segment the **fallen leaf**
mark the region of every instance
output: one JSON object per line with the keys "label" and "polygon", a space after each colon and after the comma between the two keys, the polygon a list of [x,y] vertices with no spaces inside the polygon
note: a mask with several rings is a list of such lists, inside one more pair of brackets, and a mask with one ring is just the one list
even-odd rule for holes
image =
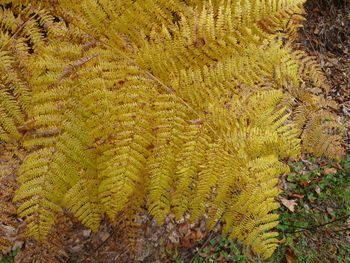
{"label": "fallen leaf", "polygon": [[279,241],[281,244],[285,244],[286,242],[286,238],[283,234],[283,238]]}
{"label": "fallen leaf", "polygon": [[328,168],[324,169],[324,174],[327,175],[333,175],[337,173],[337,169],[335,168]]}
{"label": "fallen leaf", "polygon": [[246,252],[248,258],[252,261],[254,260],[254,254],[250,246],[248,246]]}
{"label": "fallen leaf", "polygon": [[4,234],[5,234],[4,236],[10,239],[15,237],[17,233],[17,231],[14,227],[6,225],[5,225],[0,222],[0,231],[1,229]]}
{"label": "fallen leaf", "polygon": [[187,248],[192,248],[190,247],[194,246],[193,240],[192,239],[184,238],[181,240],[181,246]]}
{"label": "fallen leaf", "polygon": [[308,183],[305,179],[300,179],[300,180],[305,188],[306,187],[309,185],[309,181]]}
{"label": "fallen leaf", "polygon": [[199,255],[199,256],[203,258],[209,258],[208,254],[203,252],[197,254]]}
{"label": "fallen leaf", "polygon": [[187,248],[192,247],[195,242],[196,244],[196,242],[193,238],[194,233],[193,232],[189,232],[184,236],[182,237],[180,241],[181,245],[182,246]]}
{"label": "fallen leaf", "polygon": [[334,164],[334,167],[338,170],[342,170],[343,172],[344,168],[338,163]]}
{"label": "fallen leaf", "polygon": [[318,94],[322,93],[322,89],[318,88],[313,88],[309,90],[314,94]]}
{"label": "fallen leaf", "polygon": [[13,245],[12,248],[12,250],[15,250],[19,248],[21,249],[23,247],[24,241],[20,240],[16,240]]}
{"label": "fallen leaf", "polygon": [[334,212],[334,209],[329,207],[326,208],[327,213],[331,216],[331,219],[332,221],[336,219]]}
{"label": "fallen leaf", "polygon": [[321,28],[316,27],[313,33],[317,35],[319,34],[321,30],[319,29]]}
{"label": "fallen leaf", "polygon": [[107,232],[99,232],[98,235],[102,241],[103,242],[104,242],[109,238],[110,234]]}
{"label": "fallen leaf", "polygon": [[316,186],[315,191],[318,195],[319,194],[321,193],[321,190],[319,186]]}
{"label": "fallen leaf", "polygon": [[322,160],[319,162],[319,166],[322,168],[328,165],[330,163],[326,161],[322,161]]}
{"label": "fallen leaf", "polygon": [[299,199],[301,199],[306,195],[296,193],[292,193],[288,196],[293,197],[295,197]]}
{"label": "fallen leaf", "polygon": [[92,229],[85,229],[87,230],[83,230],[82,233],[85,238],[88,238],[90,235],[92,231],[90,230]]}
{"label": "fallen leaf", "polygon": [[345,225],[350,226],[350,217],[346,220]]}
{"label": "fallen leaf", "polygon": [[296,257],[292,249],[288,247],[286,250],[285,259],[286,257],[286,262],[289,263],[294,263],[296,261]]}
{"label": "fallen leaf", "polygon": [[220,256],[216,258],[216,261],[219,262],[224,262],[225,258],[225,257],[222,253]]}
{"label": "fallen leaf", "polygon": [[171,219],[174,220],[176,217],[175,213],[173,212],[172,212],[167,216]]}
{"label": "fallen leaf", "polygon": [[190,227],[190,223],[188,222],[184,222],[180,224],[179,227],[179,232],[183,235],[184,235],[189,231]]}
{"label": "fallen leaf", "polygon": [[326,209],[329,214],[330,214],[335,210],[333,208],[327,207]]}
{"label": "fallen leaf", "polygon": [[170,242],[167,243],[165,248],[168,250],[172,250],[174,247],[174,245]]}
{"label": "fallen leaf", "polygon": [[335,246],[330,246],[328,250],[331,254],[335,254],[337,251],[337,247]]}
{"label": "fallen leaf", "polygon": [[315,184],[322,182],[322,178],[317,178],[313,180],[312,183],[317,183]]}
{"label": "fallen leaf", "polygon": [[77,244],[79,245],[72,246],[71,249],[73,252],[77,253],[81,251],[84,247],[84,244]]}
{"label": "fallen leaf", "polygon": [[284,206],[288,208],[288,210],[291,210],[289,211],[294,212],[294,209],[297,204],[296,200],[294,199],[290,200],[283,198],[281,198],[281,201]]}
{"label": "fallen leaf", "polygon": [[168,237],[170,241],[174,244],[178,244],[179,242],[179,234],[175,231],[174,231],[170,233],[169,237]]}
{"label": "fallen leaf", "polygon": [[198,232],[195,232],[195,236],[194,239],[199,240],[204,239],[202,238],[206,235],[202,232],[200,231],[196,231]]}

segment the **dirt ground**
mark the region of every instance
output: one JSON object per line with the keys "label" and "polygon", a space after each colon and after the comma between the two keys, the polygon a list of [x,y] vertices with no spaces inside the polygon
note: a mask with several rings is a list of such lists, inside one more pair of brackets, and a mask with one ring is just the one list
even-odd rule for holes
{"label": "dirt ground", "polygon": [[350,150],[350,68],[350,1],[344,0],[311,0],[306,3],[307,19],[304,26],[300,31],[300,41],[302,46],[306,48],[309,54],[316,57],[320,64],[322,69],[326,75],[328,83],[331,88],[330,93],[327,95],[338,103],[338,107],[337,114],[347,130],[345,132],[345,139],[344,146],[348,154]]}

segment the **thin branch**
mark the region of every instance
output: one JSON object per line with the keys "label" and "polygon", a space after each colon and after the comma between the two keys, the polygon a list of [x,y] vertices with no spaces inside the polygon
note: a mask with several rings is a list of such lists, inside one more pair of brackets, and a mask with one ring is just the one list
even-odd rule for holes
{"label": "thin branch", "polygon": [[318,228],[323,227],[327,225],[331,224],[335,222],[340,221],[344,219],[348,218],[348,216],[344,216],[329,222],[321,224],[308,227],[295,226],[286,224],[280,223],[282,225],[289,226],[295,228],[303,229],[304,230],[292,231],[282,231],[285,233],[296,233],[308,231],[315,230]]}
{"label": "thin branch", "polygon": [[95,248],[96,253],[111,237],[113,237],[116,232],[116,228],[114,228],[113,227],[112,232],[99,246]]}
{"label": "thin branch", "polygon": [[346,231],[350,231],[350,226],[349,228],[339,229],[341,230],[331,231],[334,233]]}
{"label": "thin branch", "polygon": [[[213,230],[211,232],[210,230],[210,235],[206,238],[202,246],[201,247],[189,262],[189,263],[193,263],[196,258],[197,258],[199,254],[199,250],[200,251],[205,247],[206,247],[209,242],[213,237],[215,233]],[[216,228],[220,222],[220,220],[218,220],[218,221],[214,227],[213,229],[217,229]]]}

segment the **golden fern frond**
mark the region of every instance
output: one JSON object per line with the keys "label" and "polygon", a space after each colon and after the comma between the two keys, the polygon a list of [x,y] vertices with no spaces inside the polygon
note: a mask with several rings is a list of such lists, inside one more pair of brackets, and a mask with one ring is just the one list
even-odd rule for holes
{"label": "golden fern frond", "polygon": [[222,142],[210,143],[206,154],[206,158],[200,167],[201,169],[198,175],[196,184],[194,190],[192,198],[191,196],[190,206],[191,220],[196,220],[205,212],[206,208],[205,206],[207,202],[206,201],[211,197],[214,186],[217,184],[217,181],[220,176],[229,176],[231,175],[224,174],[222,175],[223,166],[227,161],[227,155],[223,147]]}
{"label": "golden fern frond", "polygon": [[[6,112],[9,119],[15,123],[13,124],[20,124],[24,122],[24,118],[21,107],[17,104],[15,99],[14,97],[10,95],[9,90],[6,90],[5,86],[1,84],[0,95],[1,99],[0,103],[1,110],[4,114]],[[18,131],[13,131],[14,132],[10,134],[14,134]],[[15,127],[11,128],[15,130]],[[10,128],[8,126],[7,130]]]}
{"label": "golden fern frond", "polygon": [[[36,5],[41,4],[57,13],[70,23],[78,27],[96,39],[102,39],[107,42],[112,46],[116,48],[115,51],[119,53],[131,54],[133,48],[137,48],[137,45],[142,43],[144,36],[149,34],[154,27],[161,28],[163,24],[175,30],[176,26],[173,22],[176,18],[176,14],[181,13],[188,13],[186,4],[174,0],[168,1],[160,1],[146,0],[141,2],[128,0],[121,2],[111,2],[103,0],[67,1],[46,0],[48,1],[32,1]],[[133,13],[137,13],[139,16],[129,16]]]}
{"label": "golden fern frond", "polygon": [[293,158],[298,158],[300,154],[300,140],[298,139],[299,133],[298,129],[290,120],[290,114],[287,114],[286,107],[279,108],[278,104],[282,97],[282,90],[269,90],[267,91],[261,91],[251,95],[248,100],[252,107],[247,107],[249,119],[252,125],[257,128],[249,131],[250,137],[247,141],[250,141],[254,143],[259,141],[261,142],[260,146],[254,145],[249,153],[253,156],[276,154],[282,158],[288,157]]}
{"label": "golden fern frond", "polygon": [[290,40],[294,40],[297,31],[300,26],[300,21],[304,20],[301,15],[304,14],[304,10],[303,5],[305,1],[301,0],[294,1],[284,0],[282,1],[270,1],[270,3],[266,4],[266,1],[263,5],[263,11],[260,11],[260,17],[257,17],[256,22],[262,30],[271,34],[275,34],[279,32],[285,34]]}
{"label": "golden fern frond", "polygon": [[16,261],[26,263],[58,263],[67,258],[69,256],[64,252],[63,245],[63,239],[61,233],[65,231],[59,226],[57,226],[54,231],[51,231],[49,236],[50,236],[49,240],[45,243],[31,240],[26,240],[26,244],[25,249],[22,250],[15,258]]}
{"label": "golden fern frond", "polygon": [[317,59],[308,55],[303,51],[299,50],[297,50],[293,52],[291,54],[294,58],[297,63],[298,63],[299,69],[298,76],[300,76],[303,80],[307,82],[307,81],[312,82],[313,86],[321,88],[328,94],[329,88],[327,84],[326,78],[316,60]]}
{"label": "golden fern frond", "polygon": [[100,200],[104,206],[104,210],[112,220],[122,210],[129,199],[134,193],[136,186],[142,179],[147,160],[146,159],[150,152],[149,148],[153,137],[150,129],[148,112],[151,106],[152,89],[141,82],[137,85],[125,85],[117,91],[117,97],[115,101],[114,115],[111,120],[115,127],[112,134],[115,139],[111,139],[103,148],[102,156],[99,158],[98,163],[99,176],[102,180],[99,189]]}
{"label": "golden fern frond", "polygon": [[[57,214],[62,212],[61,202],[66,192],[70,190],[67,194],[76,193],[79,183],[81,169],[95,169],[91,163],[92,155],[84,150],[92,143],[84,129],[84,122],[79,119],[79,112],[72,113],[70,109],[74,104],[74,88],[75,80],[70,78],[77,70],[79,66],[86,63],[89,59],[80,59],[82,48],[71,44],[61,42],[62,53],[61,60],[56,59],[54,64],[50,55],[57,51],[54,42],[41,49],[41,59],[36,58],[35,65],[32,69],[32,78],[30,82],[32,86],[32,95],[33,109],[28,117],[33,120],[34,126],[24,143],[26,147],[35,149],[26,157],[19,173],[18,181],[22,183],[14,199],[23,201],[18,210],[18,214],[26,219],[28,225],[27,230],[29,235],[40,241],[45,241],[50,229],[57,221]],[[81,203],[77,202],[74,207],[70,203],[64,202],[81,218],[81,211],[77,208]],[[99,212],[84,209],[85,217],[98,216]],[[87,219],[83,222],[97,230],[98,222],[92,222]],[[64,61],[68,59],[74,60],[72,64],[67,67]]]}
{"label": "golden fern frond", "polygon": [[228,199],[231,194],[233,187],[236,191],[245,184],[244,174],[242,173],[241,166],[242,165],[236,155],[231,155],[224,151],[224,155],[221,155],[221,158],[223,158],[222,167],[218,177],[218,179],[211,197],[210,198],[209,206],[208,211],[208,218],[207,225],[211,230],[216,224],[223,216],[226,211],[228,204],[229,204]]}
{"label": "golden fern frond", "polygon": [[[244,65],[251,64],[255,64],[255,59],[245,55],[238,55],[236,56],[225,59],[211,66],[203,66],[201,69],[181,70],[178,75],[173,77],[171,85],[177,93],[180,96],[190,103],[193,108],[204,110],[208,110],[208,106],[204,101],[209,97],[213,99],[213,101],[220,100],[224,97],[227,97],[227,101],[234,94],[242,93],[242,89],[248,89],[257,83],[261,80],[260,76],[263,75],[268,76],[269,72],[259,67],[259,65],[253,66],[243,73]],[[225,101],[228,107],[231,102]]]}
{"label": "golden fern frond", "polygon": [[[226,225],[225,231],[242,240],[248,239],[245,244],[249,244],[255,240],[257,249],[260,242],[258,236],[270,228],[278,224],[276,216],[268,214],[277,207],[273,198],[279,191],[273,187],[277,182],[277,176],[286,171],[286,167],[279,163],[276,156],[282,156],[286,152],[285,143],[290,144],[293,151],[289,151],[290,156],[297,157],[300,153],[298,146],[297,132],[289,135],[284,143],[280,142],[284,131],[279,128],[287,121],[288,115],[285,115],[285,109],[275,109],[282,94],[280,91],[266,91],[251,94],[247,93],[247,98],[239,98],[246,109],[233,126],[237,128],[227,136],[235,147],[230,149],[234,154],[231,161],[227,161],[220,165],[222,169],[213,193],[213,201],[209,203],[209,226],[214,226],[217,220],[222,216]],[[258,252],[267,256],[274,250],[276,244],[267,245],[268,242],[275,243],[276,239],[266,240],[266,247]],[[225,172],[225,163],[231,163],[231,168]],[[270,112],[269,118],[262,116],[265,111]],[[238,105],[236,101],[231,101],[231,105]],[[257,101],[267,101],[260,105]],[[265,221],[259,221],[258,218],[265,218]],[[225,159],[223,154],[217,154],[221,157]],[[260,118],[264,118],[266,122],[262,122]],[[249,166],[244,168],[247,161]],[[225,125],[230,125],[228,120]],[[215,111],[215,116],[219,115]],[[242,159],[242,163],[237,162]]]}
{"label": "golden fern frond", "polygon": [[[281,127],[280,131],[284,130],[294,137],[298,134],[302,134],[302,147],[304,151],[316,154],[317,156],[326,155],[334,158],[339,158],[344,153],[340,144],[341,132],[338,128],[341,127],[334,121],[326,123],[322,123],[322,117],[325,119],[335,120],[336,116],[327,109],[335,106],[330,101],[326,100],[319,96],[312,93],[312,86],[320,87],[327,92],[328,88],[325,82],[325,77],[313,58],[308,56],[303,51],[293,51],[288,45],[284,49],[276,52],[281,61],[274,65],[273,70],[273,77],[270,79],[277,82],[277,86],[283,88],[284,92],[284,101],[282,101],[281,106],[286,106],[291,115],[289,119],[291,123],[290,129],[287,126]],[[330,124],[334,125],[333,131],[326,126]],[[326,142],[323,146],[316,142]],[[298,140],[294,140],[294,145],[298,144]],[[317,126],[317,131],[312,129]],[[296,147],[293,151],[297,153]],[[315,123],[311,120],[315,118]],[[313,145],[318,145],[314,149]],[[286,148],[281,151],[286,152]],[[310,137],[307,136],[310,131]],[[270,114],[269,117],[274,118]],[[310,139],[310,143],[306,143]],[[323,108],[328,110],[321,110]]]}
{"label": "golden fern frond", "polygon": [[179,25],[180,29],[174,32],[164,27],[157,32],[154,32],[154,36],[150,35],[150,41],[146,41],[139,55],[138,63],[145,69],[152,72],[158,78],[164,81],[168,82],[170,78],[166,72],[172,72],[175,74],[181,70],[186,69],[195,70],[200,67],[213,65],[218,61],[237,55],[244,52],[246,46],[253,45],[258,46],[260,38],[265,39],[270,36],[260,36],[254,34],[249,30],[243,27],[239,27],[240,32],[228,23],[222,23],[225,13],[220,14],[220,17],[214,17],[214,13],[211,6],[204,6],[200,14],[196,9],[191,16],[182,16]]}
{"label": "golden fern frond", "polygon": [[[30,132],[31,138],[28,138],[25,143],[26,147],[30,147],[38,145],[49,146],[53,145],[58,134],[63,133],[62,124],[66,116],[64,112],[70,108],[73,100],[70,96],[73,91],[71,86],[74,80],[69,79],[76,69],[85,64],[90,58],[81,59],[82,47],[75,43],[61,42],[59,38],[53,38],[52,43],[40,50],[40,58],[33,57],[31,72],[32,77],[30,83],[32,90],[32,102],[35,106],[32,111],[28,114],[29,119],[33,119],[35,131]],[[62,54],[58,59],[51,56],[59,50]],[[61,33],[63,36],[67,29],[61,28]],[[71,61],[72,65],[66,66],[67,60]]]}
{"label": "golden fern frond", "polygon": [[9,135],[6,137],[13,137],[17,139],[21,136],[16,126],[24,122],[23,107],[27,106],[29,102],[27,102],[29,90],[25,86],[24,80],[21,80],[19,69],[16,69],[15,65],[15,60],[10,52],[0,51],[0,70],[1,74],[0,91],[0,121],[1,129]]}
{"label": "golden fern frond", "polygon": [[[340,124],[336,121],[336,116],[328,111],[318,110],[320,111],[309,111],[309,115],[305,116],[306,120],[301,132],[302,146],[304,151],[308,152],[318,157],[324,155],[328,156],[330,158],[341,158],[344,154],[344,150],[341,144],[342,136],[342,131],[340,128]],[[303,109],[302,109],[300,115],[308,111]]]}
{"label": "golden fern frond", "polygon": [[7,135],[10,134],[14,137],[17,138],[21,137],[20,136],[20,133],[17,131],[15,122],[13,120],[9,115],[8,117],[7,110],[6,112],[3,108],[1,109],[0,107],[0,123],[2,127],[1,128],[1,140],[7,141],[11,138]]}
{"label": "golden fern frond", "polygon": [[147,189],[144,184],[147,180],[142,180],[136,187],[136,191],[129,199],[127,204],[125,205],[126,209],[119,213],[116,219],[116,224],[118,227],[118,232],[120,233],[123,244],[127,249],[131,259],[132,259],[141,251],[143,243],[142,240],[145,234],[145,223],[147,220],[147,212],[144,208],[146,204],[145,200],[146,190]]}
{"label": "golden fern frond", "polygon": [[[279,163],[276,157],[272,156],[267,156],[262,158],[252,159],[245,168],[245,172],[248,177],[245,182],[244,187],[232,188],[232,193],[228,207],[223,216],[225,223],[223,231],[230,233],[231,237],[236,237],[240,240],[244,240],[244,245],[254,244],[259,248],[258,252],[267,257],[272,253],[276,246],[277,239],[271,239],[267,241],[272,246],[262,246],[262,239],[259,238],[259,235],[264,236],[264,232],[276,226],[277,224],[278,215],[269,213],[278,207],[274,200],[274,196],[280,191],[273,187],[277,182],[277,176],[282,172],[286,172],[286,167]],[[277,236],[274,232],[273,236]]]}
{"label": "golden fern frond", "polygon": [[88,128],[84,122],[80,119],[78,114],[73,115],[65,122],[64,127],[65,132],[59,136],[58,140],[55,146],[56,150],[52,160],[51,169],[53,173],[57,177],[49,179],[59,189],[53,193],[62,200],[61,205],[67,208],[86,226],[90,228],[94,231],[97,231],[101,220],[101,210],[98,198],[98,191],[97,187],[101,181],[97,178],[94,160],[96,157],[94,153],[86,150],[91,146],[92,142],[88,133]]}
{"label": "golden fern frond", "polygon": [[172,94],[160,94],[152,106],[153,112],[152,111],[153,116],[149,117],[154,119],[153,125],[154,134],[155,138],[153,144],[153,148],[152,153],[148,159],[147,168],[150,178],[147,186],[149,190],[148,197],[148,202],[151,215],[154,216],[158,223],[163,223],[166,214],[170,212],[170,191],[172,190],[173,182],[173,173],[175,173],[176,163],[176,156],[184,142],[182,136],[181,136],[185,129],[189,115],[188,111],[178,98]]}
{"label": "golden fern frond", "polygon": [[52,192],[55,188],[49,180],[49,167],[48,165],[51,161],[54,150],[53,148],[45,148],[32,153],[26,157],[20,170],[18,180],[22,185],[17,192],[13,201],[24,200],[18,209],[17,213],[22,217],[26,217],[28,225],[27,230],[28,230],[27,234],[34,237],[36,240],[43,241],[45,240],[48,233],[52,226],[56,221],[57,213],[62,212],[62,208],[58,205],[59,201]]}
{"label": "golden fern frond", "polygon": [[199,170],[200,170],[199,166],[204,162],[205,153],[207,149],[210,139],[203,130],[206,127],[198,120],[191,120],[188,128],[182,136],[185,142],[179,152],[176,158],[177,163],[176,168],[176,172],[174,176],[174,190],[171,195],[171,205],[178,219],[179,220],[187,210],[189,206],[189,201],[191,197],[192,187],[193,181],[197,180]]}
{"label": "golden fern frond", "polygon": [[[157,91],[149,84],[153,81],[146,79],[138,67],[116,55],[108,49],[97,47],[97,51],[92,48],[90,53],[98,52],[97,61],[93,68],[87,68],[79,72],[79,78],[83,80],[80,84],[85,90],[77,90],[75,94],[76,98],[84,94],[81,104],[81,115],[86,124],[89,135],[92,141],[86,150],[97,154],[94,163],[96,167],[96,175],[99,181],[98,186],[98,201],[102,205],[101,209],[114,221],[116,216],[124,207],[132,196],[139,194],[134,192],[144,175],[145,164],[152,138],[151,130],[149,122],[149,114],[151,102]],[[91,74],[95,77],[90,78]]]}
{"label": "golden fern frond", "polygon": [[0,94],[1,102],[0,109],[1,119],[0,121],[2,133],[8,133],[6,140],[8,141],[10,137],[17,139],[21,138],[21,134],[16,128],[23,123],[26,116],[26,112],[30,107],[30,89],[28,86],[28,74],[30,66],[29,57],[36,52],[38,48],[44,44],[43,36],[48,30],[48,25],[53,18],[39,9],[24,8],[16,6],[9,9],[4,6],[0,6],[0,25],[2,29],[0,36],[0,70],[1,74],[0,85]]}
{"label": "golden fern frond", "polygon": [[101,218],[101,209],[99,204],[98,195],[98,190],[96,186],[99,184],[99,180],[87,178],[83,178],[78,181],[74,186],[67,191],[63,200],[62,205],[66,207],[71,210],[75,217],[83,224],[91,229],[95,232],[97,232],[100,224]]}

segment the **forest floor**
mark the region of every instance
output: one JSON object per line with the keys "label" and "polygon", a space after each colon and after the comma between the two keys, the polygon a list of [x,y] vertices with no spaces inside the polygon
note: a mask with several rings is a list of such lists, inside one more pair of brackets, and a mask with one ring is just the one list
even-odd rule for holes
{"label": "forest floor", "polygon": [[[73,231],[66,237],[66,250],[63,254],[62,262],[92,262],[96,263],[117,262],[144,262],[161,263],[165,262],[188,263],[211,262],[230,262],[311,263],[350,263],[350,112],[350,3],[347,8],[344,1],[311,0],[306,3],[307,20],[300,32],[300,43],[311,55],[316,57],[325,73],[331,89],[327,96],[336,101],[339,106],[335,111],[344,125],[345,134],[344,147],[348,151],[343,161],[339,162],[305,156],[298,162],[293,164],[290,173],[280,178],[279,186],[284,192],[278,199],[281,204],[279,211],[281,224],[277,227],[280,233],[281,245],[272,258],[267,261],[253,255],[248,248],[244,248],[238,243],[230,240],[219,233],[220,225],[211,232],[207,232],[204,224],[205,220],[192,224],[186,221],[176,222],[174,216],[170,215],[167,219],[166,227],[155,227],[150,219],[145,217],[141,223],[145,223],[143,246],[141,251],[133,261],[127,260],[128,255],[122,252],[127,250],[118,242],[118,232],[106,223],[101,227],[101,231],[95,234],[79,225],[74,223]],[[21,262],[21,242],[14,244],[13,249],[6,258],[0,259],[0,263]]]}
{"label": "forest floor", "polygon": [[347,129],[345,133],[345,147],[349,154],[350,144],[350,54],[350,0],[346,5],[346,0],[311,0],[306,3],[307,19],[304,26],[300,31],[300,41],[303,47],[307,50],[310,55],[316,57],[322,69],[326,75],[330,89],[328,97],[334,100],[338,103],[338,109],[334,109],[341,121]]}

